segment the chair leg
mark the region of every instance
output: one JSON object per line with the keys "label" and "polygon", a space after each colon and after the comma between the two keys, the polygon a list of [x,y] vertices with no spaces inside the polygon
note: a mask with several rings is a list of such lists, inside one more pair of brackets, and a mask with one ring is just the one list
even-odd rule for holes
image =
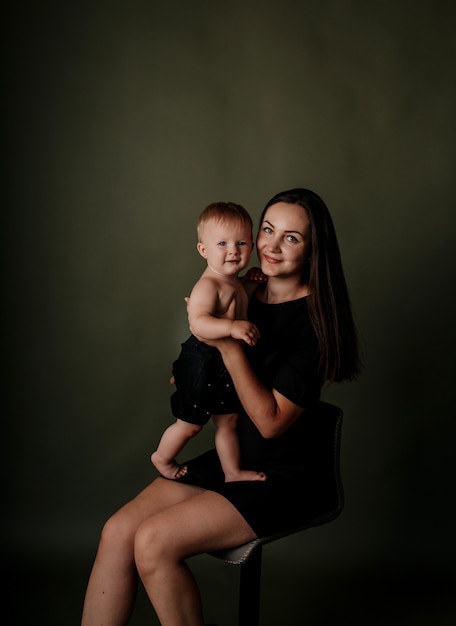
{"label": "chair leg", "polygon": [[262,547],[260,544],[247,561],[240,566],[239,610],[238,617],[238,626],[259,626],[260,593],[261,581]]}

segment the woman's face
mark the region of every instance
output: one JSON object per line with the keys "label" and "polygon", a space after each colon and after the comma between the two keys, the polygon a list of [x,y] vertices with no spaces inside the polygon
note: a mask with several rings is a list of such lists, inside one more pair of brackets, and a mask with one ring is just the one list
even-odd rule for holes
{"label": "woman's face", "polygon": [[302,278],[304,268],[309,259],[310,251],[310,223],[306,210],[299,205],[281,202],[268,206],[258,234],[256,243],[258,255],[263,273],[270,277],[279,277],[283,278],[296,277]]}

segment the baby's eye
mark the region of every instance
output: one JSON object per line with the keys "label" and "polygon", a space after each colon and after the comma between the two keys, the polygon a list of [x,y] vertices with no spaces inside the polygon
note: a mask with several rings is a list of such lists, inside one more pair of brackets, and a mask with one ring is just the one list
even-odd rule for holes
{"label": "baby's eye", "polygon": [[218,243],[218,247],[219,246],[223,247],[226,246],[226,242],[224,241],[222,241]]}
{"label": "baby's eye", "polygon": [[238,244],[240,246],[246,246],[247,244],[247,242],[245,241],[239,241]]}

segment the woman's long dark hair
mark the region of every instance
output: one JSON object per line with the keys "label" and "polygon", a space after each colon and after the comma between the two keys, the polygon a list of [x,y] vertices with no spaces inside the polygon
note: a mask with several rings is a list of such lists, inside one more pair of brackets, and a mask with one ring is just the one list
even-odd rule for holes
{"label": "woman's long dark hair", "polygon": [[295,188],[275,195],[267,204],[260,217],[260,228],[267,210],[271,205],[281,202],[299,205],[305,209],[310,222],[310,235],[311,247],[309,259],[304,271],[303,279],[309,288],[309,313],[319,341],[322,382],[338,382],[356,378],[361,368],[356,330],[353,317],[337,239],[332,219],[326,204],[316,193],[304,188]]}

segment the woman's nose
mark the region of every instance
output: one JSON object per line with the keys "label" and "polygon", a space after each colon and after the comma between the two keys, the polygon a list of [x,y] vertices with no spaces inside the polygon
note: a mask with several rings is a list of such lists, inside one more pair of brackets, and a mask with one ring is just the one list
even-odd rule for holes
{"label": "woman's nose", "polygon": [[277,251],[280,249],[279,240],[275,238],[272,238],[268,240],[268,244],[267,247],[272,251]]}

